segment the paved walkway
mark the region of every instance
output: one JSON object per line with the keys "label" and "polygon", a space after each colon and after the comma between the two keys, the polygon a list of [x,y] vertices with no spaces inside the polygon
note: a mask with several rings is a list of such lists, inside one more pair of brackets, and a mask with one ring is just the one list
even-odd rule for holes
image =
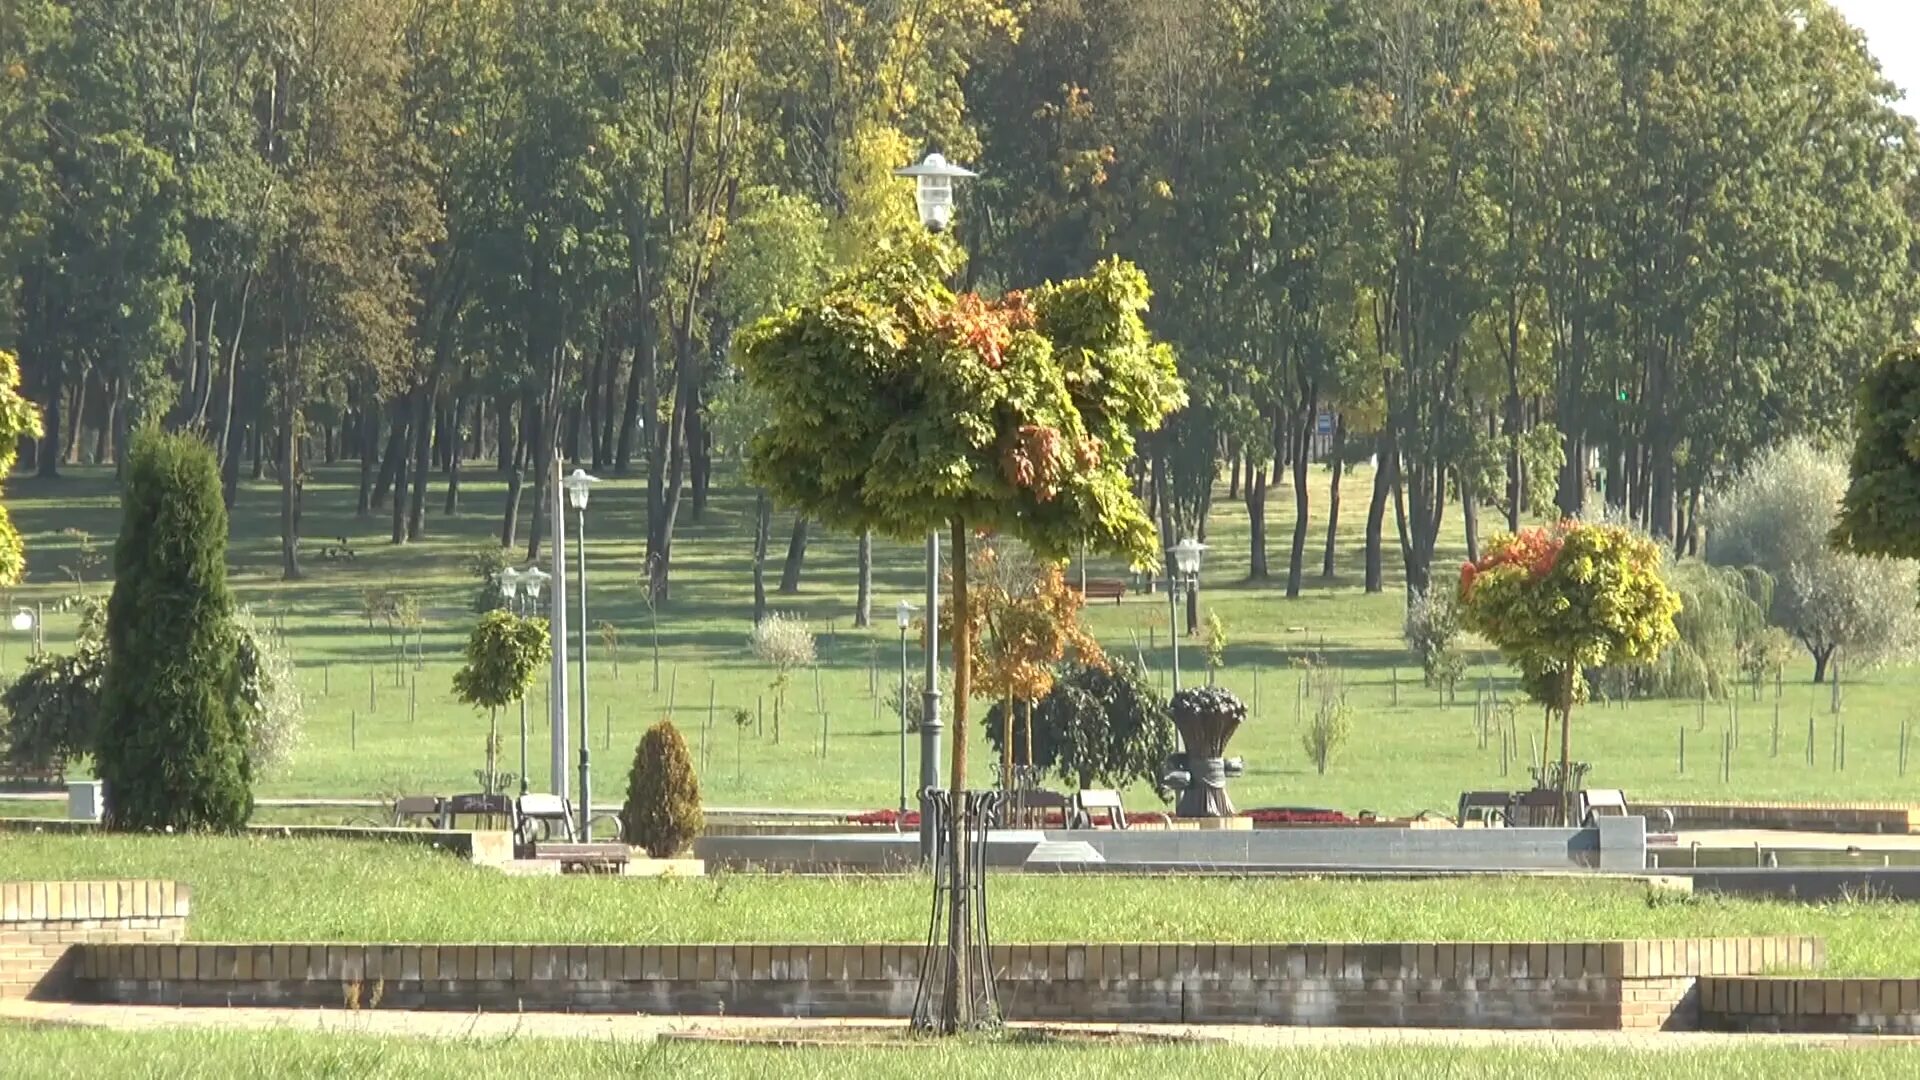
{"label": "paved walkway", "polygon": [[[800,1039],[838,1027],[880,1027],[884,1021],[527,1013],[519,1014],[247,1008],[187,1008],[0,1001],[0,1020],[91,1026],[130,1031],[181,1029],[220,1030],[278,1030],[437,1038],[585,1038],[645,1042],[670,1034],[778,1033],[779,1037]],[[1320,1028],[1205,1025],[1020,1024],[1090,1032],[1164,1036],[1187,1035],[1250,1047],[1306,1047],[1317,1048],[1425,1045],[1468,1047],[1682,1051],[1747,1044],[1777,1045],[1866,1046],[1920,1042],[1911,1038],[1855,1036],[1791,1036],[1603,1031],[1509,1031],[1389,1028]]]}

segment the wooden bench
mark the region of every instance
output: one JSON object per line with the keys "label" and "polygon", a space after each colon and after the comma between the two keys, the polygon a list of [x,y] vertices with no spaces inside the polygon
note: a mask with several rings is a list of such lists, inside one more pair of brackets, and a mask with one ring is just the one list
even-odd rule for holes
{"label": "wooden bench", "polygon": [[1512,793],[1501,791],[1473,791],[1463,793],[1459,801],[1456,826],[1464,828],[1472,821],[1478,821],[1488,827],[1508,824],[1507,819],[1515,797]]}
{"label": "wooden bench", "polygon": [[395,827],[404,828],[419,827],[423,824],[431,828],[444,828],[446,823],[446,801],[441,796],[409,796],[398,798],[393,805],[392,822]]}
{"label": "wooden bench", "polygon": [[1088,789],[1077,792],[1074,798],[1074,809],[1082,828],[1097,828],[1095,811],[1106,813],[1107,828],[1125,830],[1128,826],[1126,815],[1118,791],[1107,789]]}
{"label": "wooden bench", "polygon": [[1123,599],[1127,591],[1127,586],[1124,581],[1116,579],[1091,579],[1080,585],[1075,585],[1075,590],[1081,592],[1086,600],[1111,600],[1117,604]]}
{"label": "wooden bench", "polygon": [[515,804],[516,843],[530,850],[549,838],[558,841],[572,842],[575,838],[572,809],[569,802],[559,796],[547,793],[529,793],[519,797]]}
{"label": "wooden bench", "polygon": [[9,762],[0,762],[0,790],[23,792],[60,791],[65,789],[64,762],[56,761],[45,764],[33,764]]}
{"label": "wooden bench", "polygon": [[532,849],[532,858],[536,860],[558,862],[562,872],[621,874],[631,859],[631,850],[623,843],[535,842]]}

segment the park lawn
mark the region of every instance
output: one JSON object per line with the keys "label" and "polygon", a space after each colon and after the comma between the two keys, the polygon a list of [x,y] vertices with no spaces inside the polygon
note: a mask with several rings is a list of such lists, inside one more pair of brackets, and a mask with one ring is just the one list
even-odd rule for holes
{"label": "park lawn", "polygon": [[661,1075],[817,1078],[923,1076],[996,1078],[1023,1074],[1056,1078],[1195,1075],[1212,1077],[1423,1078],[1629,1080],[1642,1077],[1688,1080],[1758,1077],[1850,1078],[1905,1077],[1920,1069],[1920,1050],[1910,1047],[1835,1050],[1790,1044],[1642,1051],[1610,1049],[1468,1048],[1425,1046],[1260,1049],[1217,1045],[1144,1045],[1092,1048],[965,1039],[896,1049],[780,1049],[558,1038],[434,1039],[272,1031],[117,1031],[87,1028],[0,1024],[0,1059],[13,1063],[14,1077],[191,1076],[213,1079],[270,1076],[349,1076],[361,1080],[524,1075],[579,1077]]}
{"label": "park lawn", "polygon": [[[646,726],[670,713],[699,757],[703,795],[708,804],[874,809],[899,800],[899,725],[883,702],[899,678],[900,652],[892,605],[922,594],[921,550],[915,545],[875,542],[875,629],[852,630],[855,542],[816,529],[798,596],[772,596],[775,608],[804,615],[820,634],[820,665],[795,677],[774,742],[772,675],[749,656],[751,492],[719,485],[702,521],[685,523],[675,549],[674,596],[659,608],[659,687],[648,647],[651,618],[640,588],[645,489],[637,479],[614,479],[595,491],[589,523],[591,705],[597,802],[619,799],[636,741]],[[1324,516],[1313,518],[1302,597],[1283,596],[1292,500],[1271,500],[1271,582],[1249,584],[1245,505],[1222,496],[1214,503],[1203,605],[1222,616],[1231,643],[1218,681],[1248,700],[1255,714],[1230,747],[1248,766],[1231,790],[1238,806],[1317,806],[1400,814],[1453,808],[1462,789],[1527,787],[1525,763],[1542,739],[1539,713],[1522,705],[1514,729],[1518,755],[1502,773],[1499,743],[1476,732],[1476,694],[1514,695],[1508,670],[1484,647],[1473,650],[1470,683],[1450,707],[1420,685],[1399,637],[1402,599],[1390,521],[1387,593],[1369,596],[1360,589],[1368,471],[1347,476],[1334,581],[1318,577]],[[277,492],[265,483],[242,484],[230,561],[239,598],[282,627],[307,695],[306,741],[289,768],[258,778],[258,795],[360,797],[476,790],[487,718],[453,700],[451,681],[472,616],[465,554],[495,539],[504,486],[483,466],[463,481],[463,516],[443,517],[434,491],[425,541],[389,546],[386,514],[355,520],[353,466],[319,467],[306,489],[307,577],[279,581]],[[1720,777],[1721,730],[1734,720],[1730,705],[1664,700],[1576,713],[1574,755],[1596,764],[1589,782],[1648,798],[1912,799],[1920,782],[1900,775],[1899,733],[1920,700],[1920,667],[1851,673],[1840,715],[1802,662],[1788,672],[1781,697],[1742,701],[1730,783]],[[76,564],[71,527],[92,533],[109,556],[119,513],[110,471],[80,468],[57,481],[18,476],[8,486],[8,505],[28,541],[30,579],[5,602],[49,605],[47,647],[65,649],[76,623],[57,603],[75,589],[62,567]],[[1342,672],[1354,712],[1354,736],[1319,776],[1301,749],[1297,662],[1312,653]],[[1169,682],[1168,609],[1159,596],[1092,605],[1088,621],[1109,652],[1144,658],[1162,684]],[[420,666],[397,664],[384,627],[369,628],[359,613],[364,589],[393,588],[416,594],[427,616]],[[544,687],[532,695],[530,773],[545,786],[548,730]],[[0,675],[19,670],[26,646],[18,633],[0,630]],[[1442,581],[1465,553],[1456,519],[1435,562]],[[518,711],[501,716],[506,769],[518,772]],[[973,783],[993,782],[975,703]],[[324,560],[319,547],[344,533],[359,553],[353,562]],[[1205,677],[1202,651],[1189,640],[1180,657],[1189,683]],[[1315,469],[1315,515],[1324,515],[1326,470]],[[1155,806],[1150,791],[1128,791],[1129,807]],[[1092,576],[1124,576],[1122,567],[1096,561]],[[748,731],[732,723],[739,709],[761,719]],[[792,520],[775,519],[777,552]],[[1808,716],[1814,720],[1812,764],[1807,764]],[[1844,769],[1835,748],[1844,721]]]}
{"label": "park lawn", "polygon": [[[218,942],[836,943],[916,942],[926,936],[929,884],[920,877],[720,875],[705,879],[513,878],[410,844],[279,838],[57,836],[0,833],[0,880],[172,879],[193,886],[192,939]],[[1807,933],[1826,939],[1829,974],[1920,975],[1920,906],[1889,903],[1787,904],[1656,893],[1635,882],[1521,877],[1386,882],[1325,879],[1065,876],[1009,874],[992,879],[992,934],[1000,942],[1275,942],[1540,941]]]}

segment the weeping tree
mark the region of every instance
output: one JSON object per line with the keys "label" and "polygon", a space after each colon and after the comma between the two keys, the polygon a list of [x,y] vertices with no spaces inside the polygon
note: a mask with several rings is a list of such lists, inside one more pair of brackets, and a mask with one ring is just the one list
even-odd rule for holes
{"label": "weeping tree", "polygon": [[[953,251],[930,239],[914,250],[891,254],[835,285],[822,299],[758,322],[742,337],[739,366],[770,411],[749,452],[749,476],[787,507],[849,532],[873,531],[907,542],[941,531],[951,538],[953,616],[960,626],[971,623],[968,544],[975,533],[1008,533],[1043,558],[1063,559],[1081,544],[1144,566],[1157,562],[1157,535],[1126,474],[1137,432],[1154,430],[1184,399],[1169,347],[1153,342],[1142,319],[1150,293],[1143,273],[1121,260],[1102,263],[1088,277],[992,300],[947,288]],[[967,781],[973,640],[965,633],[956,636],[951,790],[958,801]],[[973,916],[965,910],[967,870],[962,815],[955,813],[949,857],[956,873],[948,936],[951,957],[973,955]],[[968,966],[946,965],[938,1026],[943,1032],[970,1028],[993,1018],[974,1016],[975,989]]]}
{"label": "weeping tree", "polygon": [[1679,600],[1663,579],[1661,548],[1652,541],[1623,527],[1567,522],[1495,538],[1481,561],[1462,566],[1458,597],[1467,626],[1494,644],[1520,671],[1522,688],[1547,710],[1549,727],[1557,716],[1561,729],[1558,779],[1548,785],[1560,791],[1562,818],[1566,818],[1570,770],[1570,723],[1573,707],[1589,697],[1588,670],[1651,661],[1674,640]]}
{"label": "weeping tree", "polygon": [[1683,560],[1670,568],[1665,578],[1681,602],[1675,618],[1676,639],[1648,668],[1654,691],[1670,697],[1725,698],[1745,679],[1750,679],[1782,659],[1783,634],[1766,621],[1774,590],[1771,576],[1755,568],[1716,567],[1696,560]]}

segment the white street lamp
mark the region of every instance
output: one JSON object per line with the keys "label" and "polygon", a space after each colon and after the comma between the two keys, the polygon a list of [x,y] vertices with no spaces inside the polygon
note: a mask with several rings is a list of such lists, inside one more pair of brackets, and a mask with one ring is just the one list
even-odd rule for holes
{"label": "white street lamp", "polygon": [[1186,582],[1191,590],[1197,578],[1202,556],[1208,546],[1187,537],[1168,550],[1173,559],[1168,578],[1169,616],[1170,640],[1172,644],[1172,687],[1174,695],[1180,692],[1178,601],[1181,585]]}
{"label": "white street lamp", "polygon": [[935,152],[927,155],[921,163],[894,170],[895,176],[915,178],[917,203],[921,223],[930,231],[936,233],[943,232],[949,225],[954,210],[954,191],[956,182],[977,177],[976,173],[948,162],[941,153]]}
{"label": "white street lamp", "polygon": [[34,656],[38,656],[42,651],[41,617],[37,605],[35,609],[19,608],[13,616],[11,623],[14,630],[23,633],[32,631]]}
{"label": "white street lamp", "polygon": [[901,821],[896,830],[904,828],[904,817],[907,811],[907,679],[908,665],[907,636],[915,609],[910,602],[901,599],[896,608],[897,621],[900,632],[899,730],[899,810]]}
{"label": "white street lamp", "polygon": [[[921,731],[920,786],[922,792],[939,786],[940,739],[942,730],[938,673],[938,625],[939,535],[937,530],[929,532],[926,543],[926,650]],[[917,205],[922,225],[933,233],[943,233],[951,222],[954,206],[954,189],[959,182],[977,177],[976,173],[948,162],[941,153],[931,152],[918,164],[896,169],[894,175],[915,180]],[[932,816],[922,795],[920,840],[923,861],[933,858]]]}
{"label": "white street lamp", "polygon": [[589,729],[590,707],[588,691],[587,628],[587,579],[584,542],[585,516],[591,488],[601,480],[577,468],[562,480],[568,504],[577,512],[576,550],[580,581],[579,587],[578,671],[580,706],[580,742],[579,753],[580,795],[578,836],[583,843],[591,841],[591,774]]}

